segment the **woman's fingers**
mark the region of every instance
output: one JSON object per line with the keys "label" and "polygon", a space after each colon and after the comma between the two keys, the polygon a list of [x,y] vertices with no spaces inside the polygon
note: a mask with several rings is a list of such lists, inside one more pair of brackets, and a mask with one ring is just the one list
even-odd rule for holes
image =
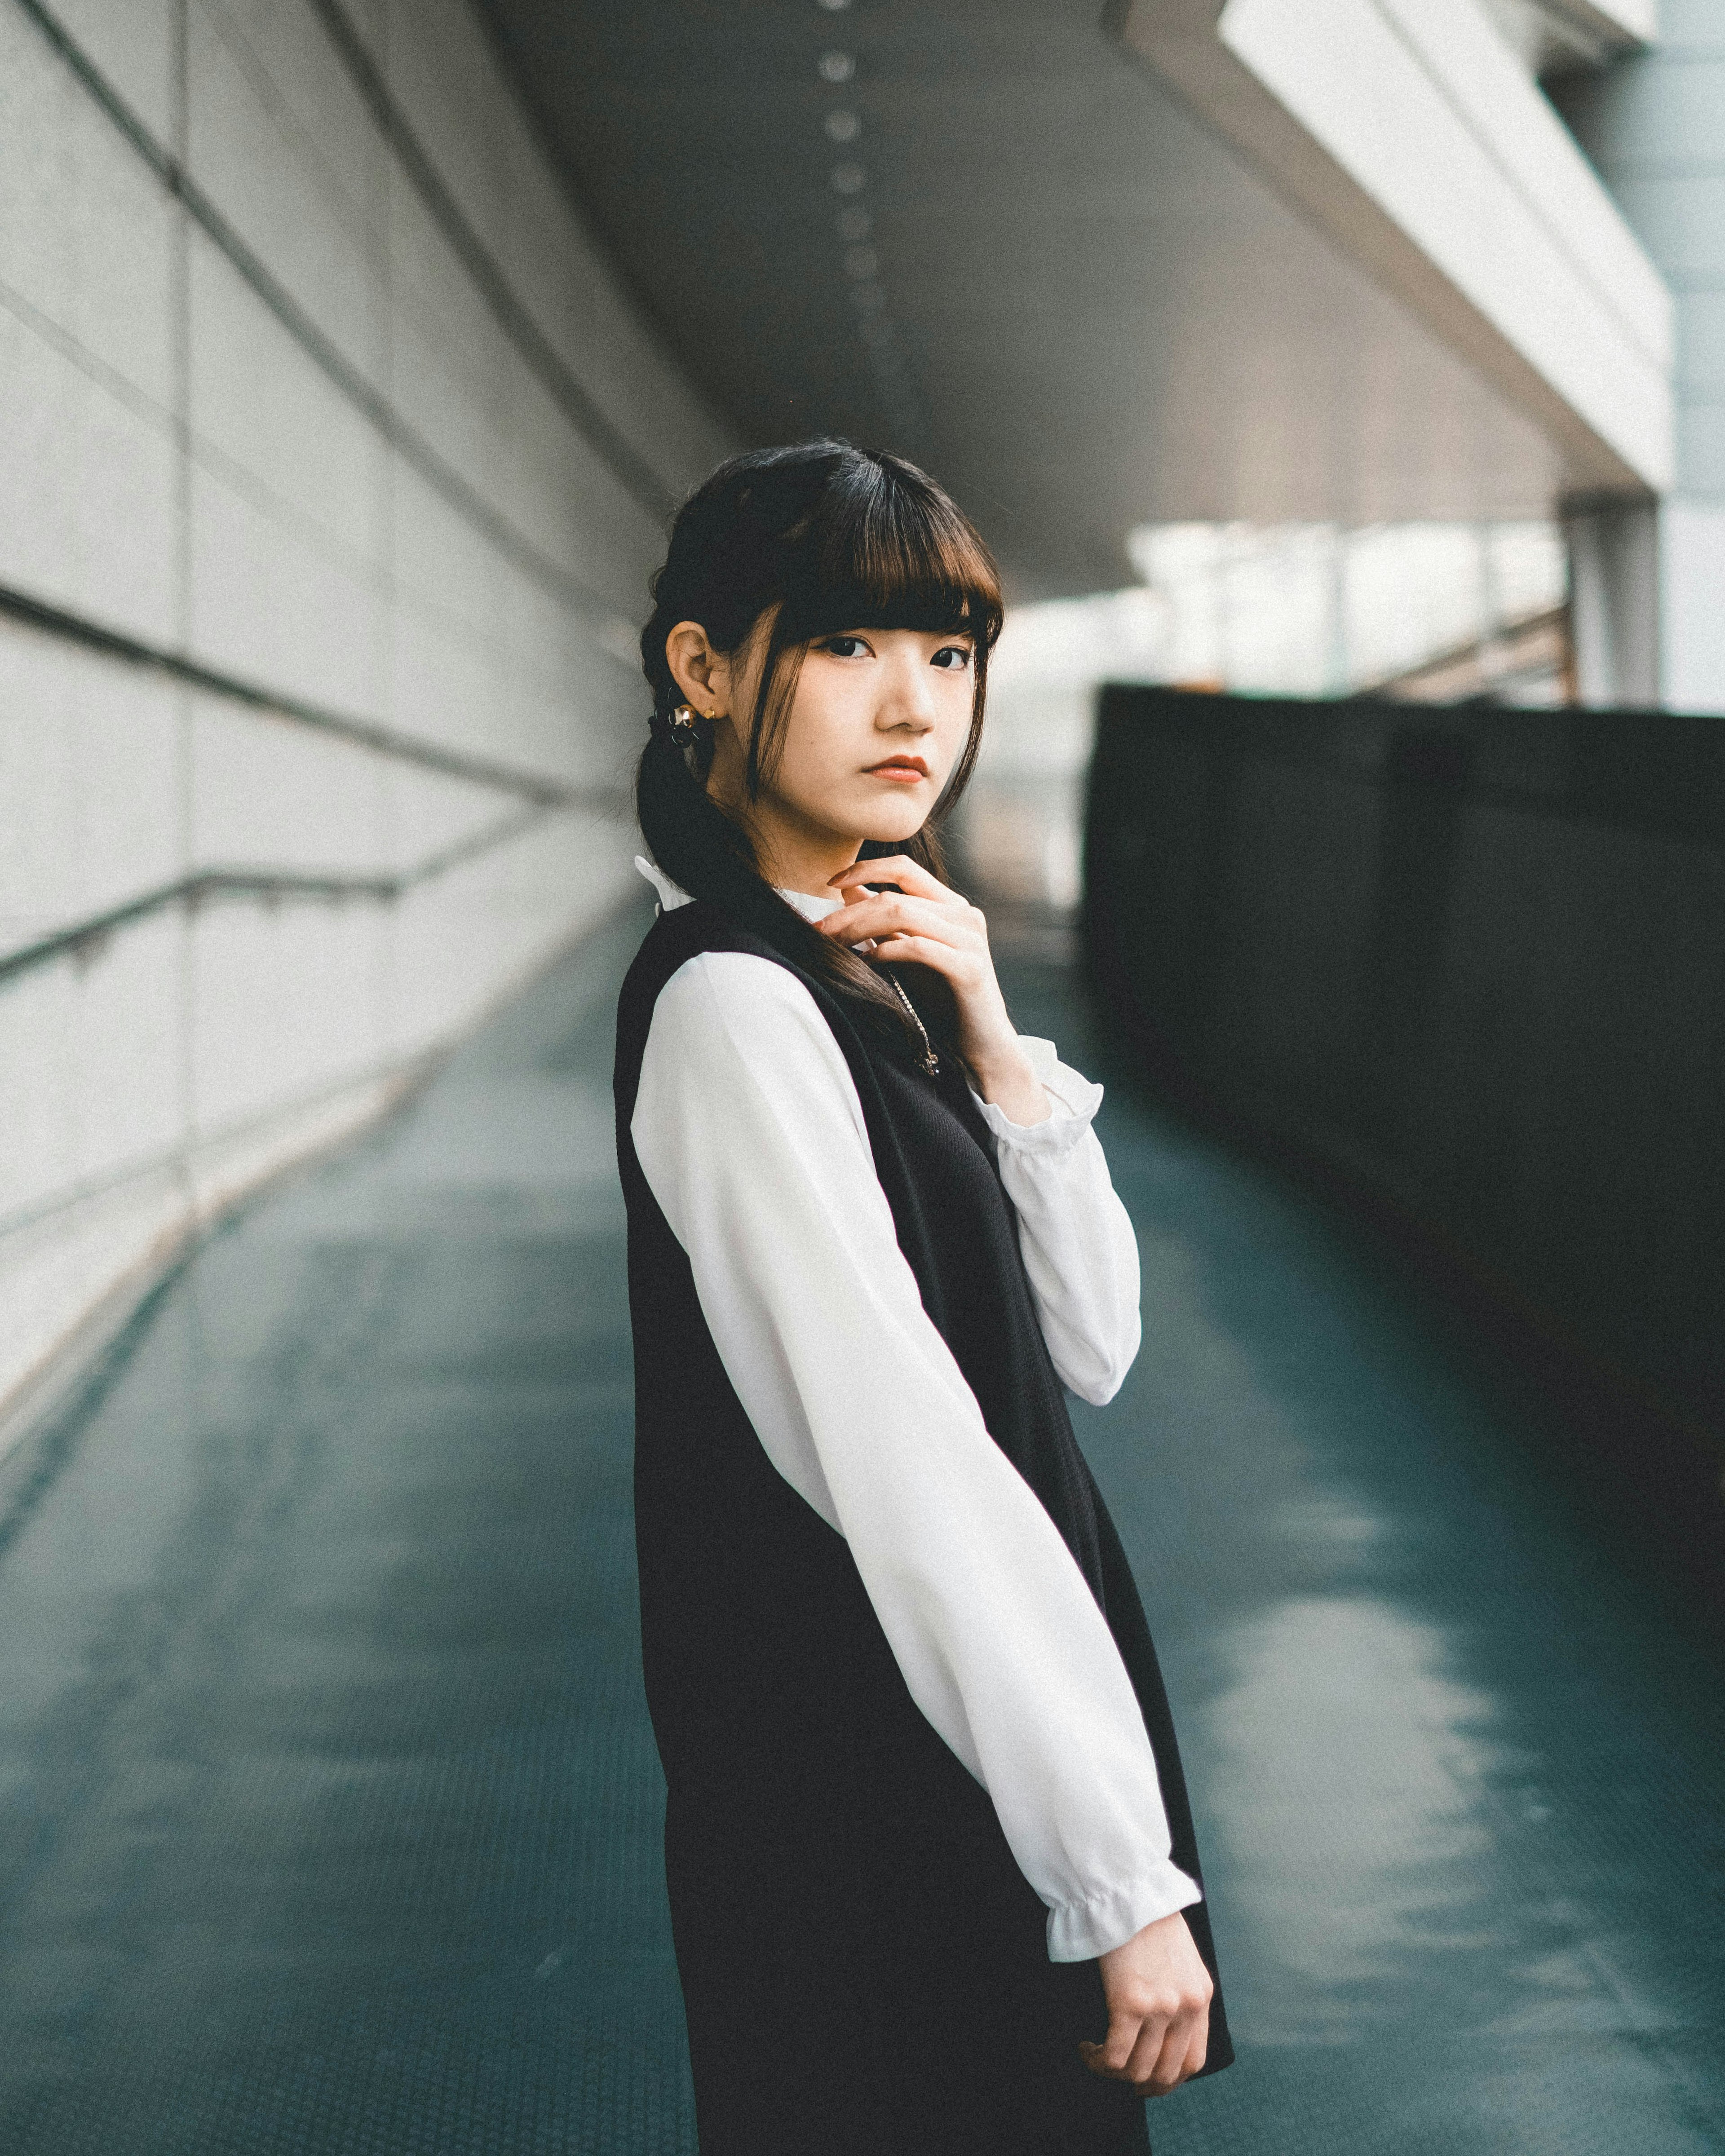
{"label": "woman's fingers", "polygon": [[943,975],[952,986],[958,1023],[958,1052],[989,1101],[1015,1101],[1026,1122],[1038,1122],[1049,1112],[1046,1095],[1023,1053],[995,976],[984,916],[981,911],[906,857],[891,856],[856,865],[832,879],[854,894],[862,879],[902,886],[852,899],[818,923],[823,933],[880,960],[924,965]]}
{"label": "woman's fingers", "polygon": [[969,972],[972,961],[948,944],[929,938],[906,934],[896,934],[876,942],[870,955],[875,960],[889,963],[914,963],[924,965],[962,985],[962,977]]}
{"label": "woman's fingers", "polygon": [[1171,2046],[1176,2046],[1182,2056],[1185,2047],[1178,2020],[1153,2020],[1144,2024],[1125,2068],[1123,2077],[1144,2095],[1164,2093],[1168,2085],[1160,2079],[1158,2071]]}
{"label": "woman's fingers", "polygon": [[979,936],[969,927],[968,906],[963,912],[923,898],[884,892],[859,900],[827,916],[818,923],[822,932],[836,940],[853,943],[865,939],[880,940],[892,933],[927,936],[937,940],[963,943],[979,951],[983,947]]}
{"label": "woman's fingers", "polygon": [[1196,2015],[1183,2015],[1169,2024],[1159,2046],[1146,2065],[1136,2049],[1129,2076],[1149,2095],[1167,2094],[1200,2069],[1207,2054],[1208,2007]]}
{"label": "woman's fingers", "polygon": [[940,882],[930,871],[907,856],[886,856],[857,861],[829,880],[834,889],[845,890],[870,884],[896,884],[907,894],[937,902],[965,904],[957,893]]}
{"label": "woman's fingers", "polygon": [[1081,2048],[1091,2071],[1109,2078],[1125,2080],[1131,2078],[1129,2068],[1148,2038],[1153,2040],[1156,2048],[1149,2054],[1153,2063],[1166,2031],[1166,2020],[1161,2016],[1145,2017],[1117,2007],[1111,2015],[1107,2032],[1101,2046],[1081,2044]]}
{"label": "woman's fingers", "polygon": [[1107,2035],[1101,2046],[1082,2041],[1079,2046],[1087,2067],[1099,2075],[1126,2082],[1148,2097],[1168,2093],[1200,2071],[1207,2057],[1208,2007],[1176,2014],[1153,2013],[1140,2018],[1129,2011],[1116,2011],[1111,2016]]}

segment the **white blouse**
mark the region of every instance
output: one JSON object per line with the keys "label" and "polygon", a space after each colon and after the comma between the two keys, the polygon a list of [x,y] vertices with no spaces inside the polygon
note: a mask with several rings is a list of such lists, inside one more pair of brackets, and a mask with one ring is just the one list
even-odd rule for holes
{"label": "white blouse", "polygon": [[[630,1132],[644,1175],[691,1264],[702,1312],[731,1381],[773,1466],[845,1537],[914,1699],[952,1752],[988,1791],[1015,1861],[1049,1908],[1048,1953],[1057,1962],[1093,1958],[1201,1896],[1195,1882],[1174,1866],[1155,1763],[1130,1678],[1089,1586],[1043,1506],[988,1434],[974,1396],[925,1309],[876,1174],[859,1097],[842,1052],[805,986],[788,969],[749,953],[706,952],[687,960],[659,993],[645,1049]],[[1020,1245],[1050,1355],[1064,1382],[1094,1404],[1113,1397],[1137,1353],[1140,1336],[1137,1242],[1091,1125],[1102,1091],[1059,1063],[1050,1043],[1024,1041],[1053,1108],[1044,1122],[1024,1127],[980,1102],[1019,1224]],[[670,910],[688,896],[644,860],[637,862]],[[840,904],[786,891],[786,899],[812,920]]]}

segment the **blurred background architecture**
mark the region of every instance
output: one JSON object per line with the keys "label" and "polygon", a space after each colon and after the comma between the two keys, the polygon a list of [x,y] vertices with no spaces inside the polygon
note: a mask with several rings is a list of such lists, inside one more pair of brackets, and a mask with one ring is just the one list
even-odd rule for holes
{"label": "blurred background architecture", "polygon": [[728,444],[830,430],[902,449],[934,468],[982,519],[1020,601],[1001,655],[994,735],[970,812],[973,859],[994,886],[1060,911],[1076,900],[1078,796],[1096,682],[1111,676],[1263,692],[1725,709],[1725,403],[1721,64],[1707,0],[1136,0],[1096,17],[1051,0],[725,5],[372,0],[11,0],[5,36],[3,665],[5,1190],[0,1199],[1,1397],[21,1401],[75,1327],[117,1312],[189,1224],[266,1171],[371,1115],[437,1046],[612,900],[629,849],[619,811],[638,713],[633,634],[667,507]]}
{"label": "blurred background architecture", "polygon": [[[1722,1034],[1721,759],[1704,721],[1725,719],[1725,0],[0,0],[0,1495],[31,1506],[68,1458],[89,1388],[212,1225],[294,1164],[332,1149],[420,1088],[486,1016],[533,991],[351,1186],[244,1227],[251,1283],[160,1325],[36,1556],[0,1578],[23,1635],[51,1625],[20,1580],[59,1592],[120,1490],[152,1520],[162,1480],[127,1449],[145,1427],[179,1432],[163,1468],[197,1486],[210,1446],[293,1480],[264,1408],[324,1352],[272,1304],[285,1250],[356,1246],[366,1206],[389,1206],[391,1265],[427,1237],[489,1279],[480,1188],[510,1192],[522,1248],[555,1245],[567,1292],[609,1311],[602,1014],[636,850],[626,796],[644,714],[634,639],[675,501],[730,448],[826,431],[926,464],[970,508],[1000,556],[1014,599],[963,838],[968,869],[1018,924],[1022,950],[1069,957],[1083,893],[1086,774],[1104,683],[1184,692],[1154,706],[1113,700],[1111,749],[1192,742],[1243,770],[1282,706],[1327,772],[1369,767],[1389,805],[1344,842],[1340,821],[1275,843],[1344,883],[1346,844],[1425,926],[1358,931],[1373,979],[1430,956],[1474,827],[1431,801],[1478,783],[1557,803],[1645,848],[1588,888],[1643,932],[1596,983],[1560,937],[1492,991],[1531,1010],[1563,974],[1565,1009],[1656,1043],[1664,1092],[1615,1063],[1625,1130],[1639,1101],[1686,1132],[1683,1323],[1725,1282],[1714,1199]],[[1349,1339],[1407,1348],[1317,1229],[1183,1149],[1122,1123],[1149,1278],[1209,1344],[1163,1363],[1142,1414],[1200,1428],[1224,1394],[1232,1430],[1275,1424],[1281,1501],[1352,1562],[1399,1543],[1403,1486],[1338,1441],[1321,1488],[1300,1494],[1303,1385],[1348,1421]],[[1297,2144],[1507,2151],[1717,2145],[1717,2066],[1655,2005],[1540,2141],[1540,2077],[1446,2125],[1384,2110]],[[14,2027],[40,2032],[45,2063],[0,2103],[0,2142],[66,2151],[254,2146],[244,2125],[173,2112],[166,2086],[86,2128],[52,2092],[76,2086],[78,2020],[103,1984],[47,1918],[45,1957],[0,1982]],[[1391,1639],[1313,1613],[1308,1544],[1251,1693],[1260,1706],[1308,1649],[1415,1702],[1404,1741],[1425,1818],[1463,1868],[1499,1815],[1434,1794],[1440,1723],[1466,1749],[1435,1618]],[[402,1300],[391,1368],[403,1385],[467,1337],[476,1368],[530,1335],[625,1448],[604,1331],[554,1337],[526,1261],[479,1288]],[[1716,1866],[1692,1712],[1704,1686],[1663,1634],[1600,1648],[1618,1686],[1596,1758],[1621,1779],[1656,1753],[1684,1784],[1684,1864]],[[591,2014],[579,2126],[511,2128],[513,2148],[686,2146],[686,2118],[623,2124],[629,2077],[677,2071],[672,2055]],[[1268,1322],[1231,1334],[1193,1286],[1232,1224],[1263,1252],[1254,1294],[1303,1308],[1312,1281],[1330,1281],[1327,1378]],[[1634,1627],[1561,1522],[1527,1559],[1505,1625],[1555,1633],[1567,1578]],[[1358,1137],[1358,1167],[1389,1127],[1338,1050],[1301,1099],[1317,1149]],[[315,1301],[330,1370],[360,1386],[389,1266]],[[1322,981],[1279,972],[1275,905],[1222,971],[1299,984],[1264,1009],[1294,1041],[1324,1008]],[[1221,796],[1122,778],[1110,809],[1199,832]],[[1492,892],[1531,920],[1584,912],[1537,846]],[[1556,1917],[1536,1949],[1563,1985],[1638,2000]],[[28,1893],[62,1798],[8,1768],[26,1824],[6,1844]],[[1445,1515],[1429,1550],[1483,1594],[1490,1510]],[[1452,1414],[1441,1373],[1377,1399],[1415,1450]],[[369,2147],[310,2097],[256,2147]],[[638,1861],[646,1797],[579,1876],[601,1897]],[[651,1778],[599,1654],[588,1722]],[[627,1543],[621,1483],[544,1516]],[[68,1722],[54,1789],[91,1789],[100,1719]],[[507,1563],[473,1558],[468,1599],[531,1620]],[[1420,1060],[1416,1017],[1387,989],[1372,1007],[1406,1074]],[[1466,704],[1464,754],[1383,715]],[[1474,1163],[1520,1159],[1520,1127],[1479,1106]],[[618,1998],[650,2019],[663,1953],[643,1947]],[[1496,1455],[1475,1426],[1435,1472],[1460,1486]],[[1663,1656],[1665,1737],[1622,1704]],[[107,1896],[169,1815],[130,1812]],[[1613,1874],[1615,1922],[1678,1874]],[[1019,985],[1051,1024],[1082,1025],[1034,964]],[[1142,1547],[1203,1599],[1146,1499]],[[1409,1922],[1441,1928],[1446,1894],[1407,1887]],[[172,1810],[174,1743],[136,1776]],[[638,1948],[639,1907],[619,1899],[613,1964]],[[1201,907],[1180,916],[1182,964],[1209,944]],[[1195,1020],[1157,1037],[1219,1067]],[[1349,1969],[1373,1968],[1370,1916],[1355,1910]],[[1246,1756],[1237,1691],[1214,1759]],[[112,1611],[131,1610],[130,1558],[114,1558]],[[1306,1702],[1282,1732],[1316,1728],[1336,1702]],[[1515,1783],[1520,1834],[1550,1793]],[[1127,853],[1109,856],[1116,890],[1146,888]],[[1274,2041],[1331,2041],[1296,2014]],[[295,1562],[316,1578],[326,1546],[308,1531]]]}

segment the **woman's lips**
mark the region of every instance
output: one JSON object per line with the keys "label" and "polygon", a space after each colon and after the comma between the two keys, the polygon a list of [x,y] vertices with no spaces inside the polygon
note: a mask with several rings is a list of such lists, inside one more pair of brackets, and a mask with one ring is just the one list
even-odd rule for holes
{"label": "woman's lips", "polygon": [[918,759],[893,759],[870,767],[866,775],[880,777],[902,783],[913,783],[928,777],[927,767]]}

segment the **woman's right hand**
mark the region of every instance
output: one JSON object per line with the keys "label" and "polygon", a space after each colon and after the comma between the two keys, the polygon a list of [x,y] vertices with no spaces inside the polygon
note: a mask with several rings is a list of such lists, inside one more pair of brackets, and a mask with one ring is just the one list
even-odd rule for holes
{"label": "woman's right hand", "polygon": [[1127,2083],[1146,2097],[1165,2094],[1200,2071],[1207,2054],[1209,2010],[1214,1986],[1181,1912],[1157,1921],[1099,1959],[1110,2021],[1103,2043],[1081,2042],[1080,2051],[1092,2073]]}

